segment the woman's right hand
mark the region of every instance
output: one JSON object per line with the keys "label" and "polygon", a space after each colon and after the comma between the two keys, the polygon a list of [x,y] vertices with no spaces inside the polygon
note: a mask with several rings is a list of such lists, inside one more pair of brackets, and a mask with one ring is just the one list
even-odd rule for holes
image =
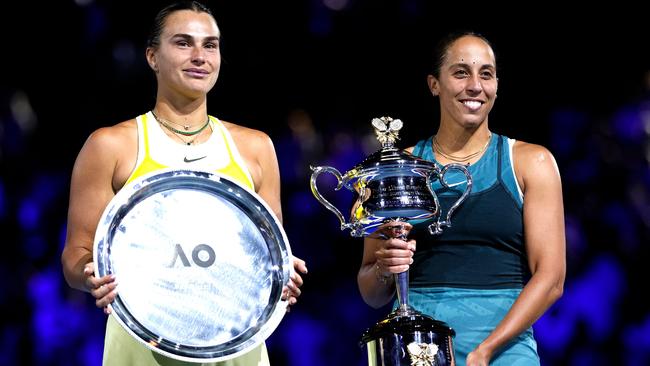
{"label": "woman's right hand", "polygon": [[90,292],[95,299],[96,306],[103,309],[105,314],[110,314],[110,308],[107,306],[114,301],[117,295],[117,283],[114,275],[107,275],[97,279],[94,274],[94,262],[88,262],[84,268],[84,285],[87,291]]}
{"label": "woman's right hand", "polygon": [[413,225],[403,222],[397,222],[393,221],[382,225],[372,234],[368,238],[373,241],[376,249],[374,253],[376,260],[377,271],[383,276],[387,276],[407,271],[413,262],[413,255],[416,248],[416,241],[406,239]]}

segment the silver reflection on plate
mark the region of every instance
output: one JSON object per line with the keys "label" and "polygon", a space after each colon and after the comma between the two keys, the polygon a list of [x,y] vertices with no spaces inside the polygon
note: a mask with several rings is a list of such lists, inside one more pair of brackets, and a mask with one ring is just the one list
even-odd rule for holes
{"label": "silver reflection on plate", "polygon": [[223,361],[247,352],[261,344],[275,329],[286,312],[287,302],[281,300],[283,286],[289,282],[291,253],[286,235],[278,219],[257,194],[230,179],[215,173],[168,169],[145,176],[124,187],[111,201],[101,217],[95,237],[94,256],[97,276],[115,274],[118,284],[118,295],[112,306],[112,315],[132,336],[152,350],[175,359],[193,362]]}

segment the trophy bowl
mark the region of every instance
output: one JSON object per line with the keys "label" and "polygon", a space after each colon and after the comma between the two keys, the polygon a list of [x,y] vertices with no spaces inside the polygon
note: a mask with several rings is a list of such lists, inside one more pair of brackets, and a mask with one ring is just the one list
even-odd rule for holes
{"label": "trophy bowl", "polygon": [[[431,219],[432,223],[427,227],[431,235],[440,235],[445,227],[450,227],[452,214],[471,192],[472,179],[466,167],[460,164],[450,164],[440,167],[434,163],[415,156],[407,151],[398,149],[394,145],[403,124],[401,120],[382,116],[371,121],[381,145],[380,149],[343,174],[336,168],[329,166],[312,167],[310,185],[313,194],[319,202],[336,215],[341,224],[341,230],[349,229],[353,237],[364,237],[373,233],[382,225],[388,222],[405,222],[414,223]],[[447,324],[419,312],[408,305],[408,270],[394,275],[398,306],[385,318],[363,333],[360,344],[368,349],[368,365],[397,366],[407,365],[430,366],[454,366],[452,337],[456,334]],[[333,174],[338,181],[335,191],[345,187],[356,195],[347,221],[339,209],[322,196],[317,186],[317,180],[321,173]],[[432,184],[438,180],[444,188],[450,188],[445,179],[448,170],[457,170],[466,176],[466,188],[456,202],[451,205],[444,216]],[[399,229],[392,229],[391,236],[405,238]]]}
{"label": "trophy bowl", "polygon": [[[407,151],[396,148],[394,144],[402,124],[401,120],[387,117],[373,119],[373,125],[378,138],[382,145],[381,149],[372,154],[344,174],[334,167],[324,166],[311,167],[312,171],[310,185],[313,194],[319,202],[336,215],[341,223],[341,230],[351,229],[351,236],[362,237],[371,234],[382,224],[392,220],[416,222],[434,218],[429,228],[430,234],[441,234],[443,228],[451,225],[451,215],[470,193],[472,182],[469,173],[463,164],[449,164],[440,168],[434,163],[415,156]],[[449,209],[444,220],[441,216],[440,203],[431,185],[438,179],[444,187],[450,188],[444,178],[446,172],[453,169],[461,171],[467,178],[467,187],[461,196]],[[335,190],[339,190],[344,187],[355,193],[356,199],[351,208],[348,222],[341,212],[321,194],[317,186],[317,179],[321,173],[330,173],[336,177],[338,184]]]}

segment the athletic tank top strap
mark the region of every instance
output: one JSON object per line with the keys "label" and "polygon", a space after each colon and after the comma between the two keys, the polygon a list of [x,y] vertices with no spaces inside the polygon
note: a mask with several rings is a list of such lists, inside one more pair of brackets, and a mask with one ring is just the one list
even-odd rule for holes
{"label": "athletic tank top strap", "polygon": [[242,182],[245,182],[249,187],[254,189],[254,183],[249,171],[244,168],[246,165],[243,158],[237,149],[235,143],[227,129],[219,120],[215,118],[216,122],[215,124],[217,128],[221,133],[223,139],[227,150],[230,162],[227,166],[219,170],[220,172],[230,176]]}
{"label": "athletic tank top strap", "polygon": [[127,184],[139,177],[154,171],[167,168],[168,166],[159,163],[151,158],[149,141],[148,136],[149,135],[147,119],[149,114],[148,113],[137,117],[136,122],[138,133],[138,154],[136,162],[136,167],[132,172],[126,183]]}
{"label": "athletic tank top strap", "polygon": [[504,136],[500,136],[500,144],[499,149],[500,153],[499,172],[498,178],[501,184],[506,188],[507,192],[511,195],[513,200],[517,203],[520,208],[523,206],[523,194],[517,180],[514,168],[513,157],[513,147],[516,140],[508,138]]}
{"label": "athletic tank top strap", "polygon": [[427,140],[422,140],[418,141],[418,142],[414,148],[413,153],[414,155],[418,157],[422,157],[422,155],[427,144],[427,141],[432,141],[433,136],[432,136]]}

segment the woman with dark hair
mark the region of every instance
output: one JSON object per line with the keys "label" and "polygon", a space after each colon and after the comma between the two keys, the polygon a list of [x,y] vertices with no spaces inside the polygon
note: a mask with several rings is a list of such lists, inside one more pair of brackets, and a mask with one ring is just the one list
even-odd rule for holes
{"label": "woman with dark hair", "polygon": [[[157,78],[157,95],[155,105],[149,112],[110,127],[101,128],[92,133],[85,143],[76,160],[72,175],[66,242],[62,257],[64,275],[70,286],[91,293],[96,300],[96,306],[108,312],[119,288],[112,274],[97,279],[94,275],[93,251],[94,237],[100,216],[111,200],[122,187],[139,177],[159,169],[168,168],[214,171],[228,176],[255,191],[281,221],[280,182],[278,164],[272,141],[265,133],[208,116],[207,95],[217,81],[221,64],[220,31],[210,10],[200,3],[193,1],[176,3],[161,10],[156,17],[146,51],[146,59]],[[110,316],[107,324],[104,354],[104,365],[173,365],[186,364],[151,351],[131,336]],[[293,257],[294,268],[288,286],[283,291],[283,298],[291,305],[295,304],[303,281],[298,272],[306,273],[305,261]],[[258,347],[234,359],[217,363],[221,365],[268,365],[269,361],[264,342]]]}
{"label": "woman with dark hair", "polygon": [[[471,195],[454,211],[453,226],[446,228],[441,235],[431,236],[427,230],[428,222],[405,226],[410,232],[409,240],[385,239],[382,229],[364,239],[364,254],[358,277],[359,288],[365,301],[373,307],[381,307],[392,300],[395,289],[392,274],[410,270],[409,303],[417,310],[449,324],[456,332],[454,343],[457,364],[474,366],[499,365],[540,365],[531,325],[562,295],[566,269],[564,220],[561,181],[554,157],[546,148],[493,133],[488,127],[488,116],[496,100],[498,84],[496,60],[491,44],[482,36],[472,33],[452,34],[440,43],[435,54],[433,69],[427,80],[430,91],[440,104],[440,120],[437,132],[406,150],[417,156],[434,162],[440,166],[451,163],[466,164],[473,180]],[[444,213],[463,191],[464,182],[451,175],[448,180],[452,188],[443,188],[438,180],[433,188],[438,196]]]}

